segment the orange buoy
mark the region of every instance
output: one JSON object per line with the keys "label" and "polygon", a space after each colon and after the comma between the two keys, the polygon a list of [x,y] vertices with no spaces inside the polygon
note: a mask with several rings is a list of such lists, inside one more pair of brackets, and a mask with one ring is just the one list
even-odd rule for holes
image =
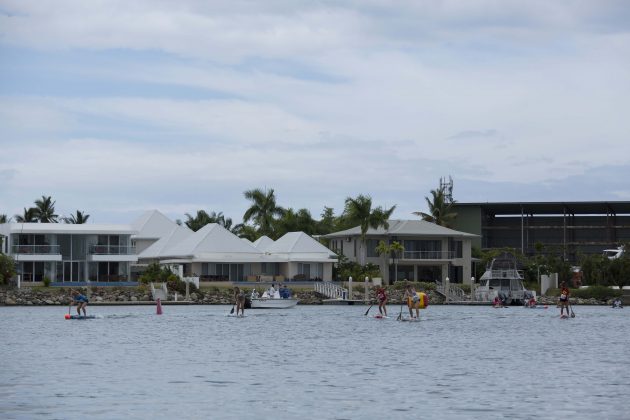
{"label": "orange buoy", "polygon": [[71,317],[71,315],[69,314],[65,314],[65,319],[70,319]]}

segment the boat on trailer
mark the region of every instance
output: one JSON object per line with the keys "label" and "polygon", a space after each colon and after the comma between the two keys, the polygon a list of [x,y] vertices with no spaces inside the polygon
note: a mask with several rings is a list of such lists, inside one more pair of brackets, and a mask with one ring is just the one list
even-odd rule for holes
{"label": "boat on trailer", "polygon": [[486,270],[480,279],[480,284],[475,290],[475,299],[478,301],[486,301],[490,303],[497,297],[503,302],[503,305],[518,304],[524,304],[525,300],[531,296],[531,292],[525,289],[523,285],[524,276],[523,271],[518,269],[518,261],[512,254],[505,252],[494,258],[487,266]]}

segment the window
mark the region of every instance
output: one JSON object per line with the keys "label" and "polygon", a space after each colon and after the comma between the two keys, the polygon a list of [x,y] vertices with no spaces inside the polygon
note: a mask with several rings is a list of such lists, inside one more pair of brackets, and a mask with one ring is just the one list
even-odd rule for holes
{"label": "window", "polygon": [[378,257],[380,256],[376,250],[377,247],[379,243],[379,241],[375,239],[370,239],[366,241],[367,251],[367,257]]}

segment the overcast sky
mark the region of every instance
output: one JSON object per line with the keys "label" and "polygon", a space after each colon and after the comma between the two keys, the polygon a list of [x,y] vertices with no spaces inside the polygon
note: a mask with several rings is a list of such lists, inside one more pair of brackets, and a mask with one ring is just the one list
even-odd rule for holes
{"label": "overcast sky", "polygon": [[128,223],[147,209],[158,209],[174,219],[199,210],[222,212],[239,223],[248,204],[242,192],[255,188],[274,188],[279,206],[309,209],[317,219],[326,205],[340,214],[346,197],[368,194],[376,206],[397,206],[395,218],[415,218],[410,212],[426,210],[425,198],[444,176],[454,178],[454,198],[459,202],[630,200],[630,1],[469,0],[400,2],[389,0],[326,1],[273,0],[83,1],[0,0],[0,214],[15,215],[43,195],[54,197],[58,213],[66,215],[78,209],[90,214],[94,223]]}

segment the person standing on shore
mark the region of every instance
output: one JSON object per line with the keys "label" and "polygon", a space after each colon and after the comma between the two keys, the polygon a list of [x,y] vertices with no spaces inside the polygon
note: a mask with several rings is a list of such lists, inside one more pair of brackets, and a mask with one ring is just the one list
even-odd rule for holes
{"label": "person standing on shore", "polygon": [[245,298],[245,294],[244,290],[241,290],[238,286],[234,286],[234,295],[236,310],[236,316],[239,316],[239,308],[240,310],[240,316],[244,316]]}
{"label": "person standing on shore", "polygon": [[81,311],[83,311],[83,316],[87,316],[86,311],[86,307],[89,300],[86,296],[82,294],[75,290],[72,290],[71,293],[73,302],[76,304],[77,308],[77,313],[80,317],[81,315]]}
{"label": "person standing on shore", "polygon": [[565,281],[564,280],[561,284],[561,290],[558,305],[560,306],[561,312],[561,317],[563,316],[564,312],[565,308],[566,310],[566,315],[568,318],[569,314],[569,307],[568,309],[570,292],[568,287],[567,286]]}
{"label": "person standing on shore", "polygon": [[376,293],[377,301],[378,301],[379,313],[383,316],[387,317],[387,310],[386,305],[388,297],[385,289],[383,286],[379,286]]}

